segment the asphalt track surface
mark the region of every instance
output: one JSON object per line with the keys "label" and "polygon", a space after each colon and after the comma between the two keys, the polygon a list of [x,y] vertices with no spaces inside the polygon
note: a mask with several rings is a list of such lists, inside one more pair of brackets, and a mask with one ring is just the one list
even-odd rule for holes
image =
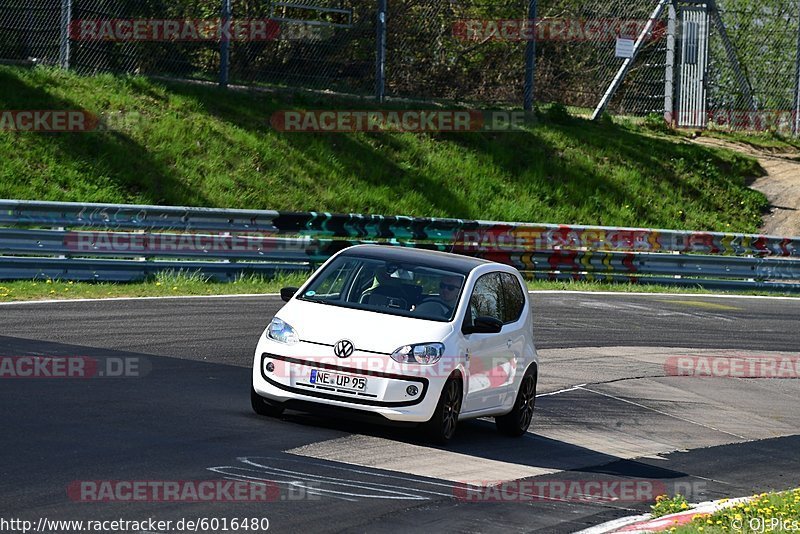
{"label": "asphalt track surface", "polygon": [[[685,492],[695,501],[800,487],[800,380],[671,377],[664,363],[677,356],[800,355],[800,301],[785,299],[713,298],[690,295],[649,296],[546,293],[532,295],[536,316],[535,333],[542,363],[537,410],[531,432],[520,440],[500,437],[489,420],[463,423],[453,444],[446,448],[431,447],[413,431],[291,412],[276,420],[252,414],[248,396],[251,358],[258,336],[282,303],[275,297],[114,301],[0,305],[0,356],[87,356],[102,362],[137,361],[140,371],[138,378],[48,379],[0,379],[0,481],[0,519],[177,519],[266,517],[273,532],[382,532],[387,531],[510,532],[573,532],[614,518],[647,511],[650,501],[644,498],[607,500],[577,495],[561,498],[556,488],[585,488],[594,480],[613,490],[615,483]],[[66,490],[74,481],[99,480],[171,481],[228,479],[268,481],[281,491],[272,503],[78,502]],[[466,502],[457,488],[460,482],[519,480],[541,483],[547,494],[493,496],[501,502]]]}

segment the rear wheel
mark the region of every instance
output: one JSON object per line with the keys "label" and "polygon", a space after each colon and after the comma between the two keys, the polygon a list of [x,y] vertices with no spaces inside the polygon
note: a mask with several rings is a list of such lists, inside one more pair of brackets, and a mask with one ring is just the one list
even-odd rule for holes
{"label": "rear wheel", "polygon": [[425,425],[426,432],[430,440],[438,444],[445,444],[451,440],[455,433],[462,402],[462,388],[461,381],[451,376],[445,384],[440,398],[433,416]]}
{"label": "rear wheel", "polygon": [[254,411],[256,413],[263,416],[278,417],[284,412],[283,406],[271,403],[267,400],[259,395],[251,385],[251,404]]}
{"label": "rear wheel", "polygon": [[535,369],[531,368],[526,373],[523,378],[514,407],[509,414],[495,418],[497,427],[500,432],[509,436],[518,437],[524,435],[527,431],[531,423],[535,406],[537,382],[537,373]]}

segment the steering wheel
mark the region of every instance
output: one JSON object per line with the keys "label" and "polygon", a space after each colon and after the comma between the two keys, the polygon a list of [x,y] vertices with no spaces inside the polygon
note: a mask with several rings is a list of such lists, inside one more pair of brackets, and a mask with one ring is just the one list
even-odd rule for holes
{"label": "steering wheel", "polygon": [[438,305],[441,310],[441,314],[445,317],[447,317],[450,315],[452,308],[445,303],[444,301],[437,297],[430,297],[425,299],[421,302],[419,306],[426,304],[434,304]]}

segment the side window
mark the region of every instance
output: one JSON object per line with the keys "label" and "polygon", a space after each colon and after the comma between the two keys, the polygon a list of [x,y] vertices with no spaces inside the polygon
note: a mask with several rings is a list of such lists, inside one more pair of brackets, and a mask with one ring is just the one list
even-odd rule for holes
{"label": "side window", "polygon": [[504,323],[509,324],[519,320],[523,311],[527,297],[517,278],[509,273],[502,273],[504,309]]}
{"label": "side window", "polygon": [[479,278],[475,285],[470,301],[470,313],[472,319],[479,316],[489,316],[505,322],[504,317],[502,280],[499,273],[490,273]]}

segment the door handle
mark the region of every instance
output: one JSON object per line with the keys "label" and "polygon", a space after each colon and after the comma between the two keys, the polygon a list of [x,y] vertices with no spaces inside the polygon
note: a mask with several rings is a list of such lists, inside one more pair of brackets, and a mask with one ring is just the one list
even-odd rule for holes
{"label": "door handle", "polygon": [[507,340],[507,347],[510,348],[513,342],[511,341],[513,340]]}

